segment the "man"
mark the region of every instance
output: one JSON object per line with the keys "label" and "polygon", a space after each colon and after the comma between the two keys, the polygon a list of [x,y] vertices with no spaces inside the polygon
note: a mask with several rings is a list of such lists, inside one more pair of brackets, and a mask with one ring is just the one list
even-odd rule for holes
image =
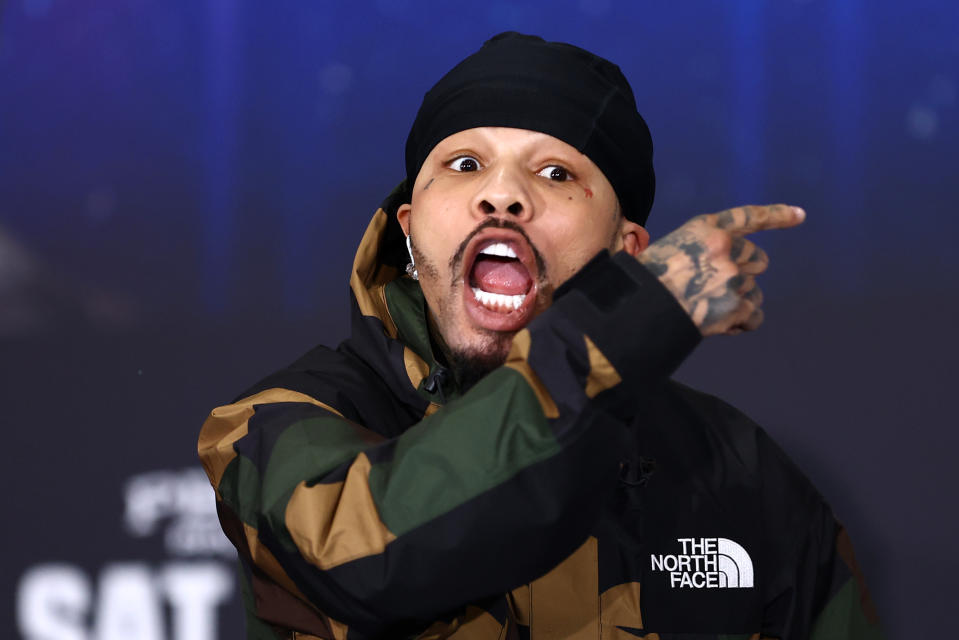
{"label": "man", "polygon": [[212,413],[202,430],[198,449],[216,492],[221,523],[241,555],[250,638],[875,638],[879,632],[847,538],[816,491],[755,424],[720,401],[667,379],[703,336],[754,329],[763,321],[755,276],[766,268],[767,256],[745,237],[753,231],[797,225],[805,214],[792,206],[746,207],[698,217],[651,245],[643,226],[653,197],[652,144],[628,84],[616,66],[579,48],[508,32],[492,39],[443,78],[426,96],[406,144],[407,179],[377,211],[357,252],[352,279],[354,335],[335,350],[319,347]]}

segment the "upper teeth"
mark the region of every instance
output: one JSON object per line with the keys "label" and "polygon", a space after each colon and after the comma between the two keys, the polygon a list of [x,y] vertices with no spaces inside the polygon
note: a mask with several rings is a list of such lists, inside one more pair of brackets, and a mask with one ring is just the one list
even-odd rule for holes
{"label": "upper teeth", "polygon": [[498,242],[485,247],[479,254],[513,258],[517,258],[515,251],[508,245],[506,243]]}

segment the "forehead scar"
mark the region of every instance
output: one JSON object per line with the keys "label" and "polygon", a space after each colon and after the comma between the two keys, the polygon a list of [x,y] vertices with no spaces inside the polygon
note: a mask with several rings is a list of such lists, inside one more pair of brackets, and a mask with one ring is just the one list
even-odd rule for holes
{"label": "forehead scar", "polygon": [[434,180],[436,178],[431,178],[427,184],[425,185],[423,189],[424,191],[428,189]]}
{"label": "forehead scar", "polygon": [[593,193],[588,187],[584,187],[584,191],[586,199],[587,198],[591,198],[593,197]]}

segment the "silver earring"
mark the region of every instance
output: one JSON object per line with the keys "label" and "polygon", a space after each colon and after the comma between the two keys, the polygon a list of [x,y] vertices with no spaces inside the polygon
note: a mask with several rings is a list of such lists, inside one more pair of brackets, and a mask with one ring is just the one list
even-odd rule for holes
{"label": "silver earring", "polygon": [[411,245],[411,240],[409,234],[406,237],[406,245],[410,258],[410,262],[406,266],[406,273],[414,280],[418,280],[418,272],[415,267],[415,263],[412,252]]}

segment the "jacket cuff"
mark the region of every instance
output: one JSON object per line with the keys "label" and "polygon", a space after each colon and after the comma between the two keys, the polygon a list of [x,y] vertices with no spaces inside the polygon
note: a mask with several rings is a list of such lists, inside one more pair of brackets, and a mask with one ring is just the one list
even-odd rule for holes
{"label": "jacket cuff", "polygon": [[594,343],[626,382],[654,382],[670,376],[702,339],[701,333],[669,290],[644,266],[634,257],[624,252],[612,256],[604,249],[555,292],[553,305]]}

